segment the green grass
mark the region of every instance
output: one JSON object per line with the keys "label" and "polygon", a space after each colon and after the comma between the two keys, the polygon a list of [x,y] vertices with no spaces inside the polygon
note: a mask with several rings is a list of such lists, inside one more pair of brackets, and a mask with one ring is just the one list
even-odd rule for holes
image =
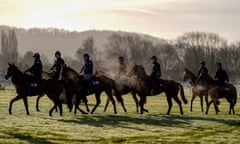
{"label": "green grass", "polygon": [[[8,112],[9,101],[16,95],[14,90],[10,88],[0,92],[0,142],[5,144],[10,143],[34,143],[38,144],[55,143],[132,143],[168,143],[172,144],[179,143],[240,143],[240,117],[239,113],[240,107],[238,103],[235,108],[236,114],[234,115],[228,115],[229,106],[225,99],[221,100],[220,108],[221,112],[216,116],[212,106],[210,109],[209,115],[206,115],[200,111],[199,97],[194,102],[193,112],[189,112],[190,103],[183,105],[184,111],[184,116],[180,116],[178,105],[173,101],[173,107],[170,116],[166,115],[167,109],[167,104],[165,94],[153,97],[148,97],[146,107],[150,112],[142,115],[135,112],[135,105],[130,95],[125,95],[124,98],[128,112],[124,113],[119,103],[117,106],[118,114],[114,115],[111,103],[106,114],[103,111],[106,95],[102,94],[102,103],[95,114],[83,115],[79,113],[76,115],[69,113],[65,104],[62,118],[58,113],[53,113],[52,118],[47,115],[52,106],[52,102],[47,97],[43,97],[40,102],[40,106],[41,112],[36,112],[35,105],[36,97],[29,97],[29,102],[30,116],[26,115],[22,99],[14,103],[12,111],[14,115],[9,115]],[[90,109],[95,104],[95,100],[93,96],[87,98],[89,98]],[[185,89],[185,92],[189,102],[190,100],[189,89]],[[85,110],[84,104],[80,107]]]}

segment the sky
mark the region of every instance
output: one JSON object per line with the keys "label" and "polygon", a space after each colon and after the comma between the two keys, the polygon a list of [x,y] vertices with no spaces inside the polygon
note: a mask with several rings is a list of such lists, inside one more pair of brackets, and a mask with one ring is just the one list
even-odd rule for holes
{"label": "sky", "polygon": [[6,25],[27,28],[39,27],[40,28],[61,28],[69,30],[83,31],[92,29],[99,30],[117,30],[142,33],[168,39],[174,39],[186,32],[196,31],[211,32],[216,33],[230,41],[235,41],[240,40],[240,21],[239,17],[240,11],[240,0],[0,0],[0,25]]}

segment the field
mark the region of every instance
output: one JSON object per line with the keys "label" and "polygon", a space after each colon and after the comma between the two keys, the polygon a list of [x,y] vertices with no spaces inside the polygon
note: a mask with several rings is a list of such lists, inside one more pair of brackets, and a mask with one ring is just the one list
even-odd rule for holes
{"label": "field", "polygon": [[[36,97],[30,97],[29,99],[30,116],[26,115],[22,99],[14,104],[13,107],[13,115],[8,114],[9,100],[15,96],[15,91],[10,88],[0,92],[0,142],[5,144],[10,143],[34,143],[38,144],[55,143],[124,143],[208,143],[240,143],[240,107],[238,103],[235,108],[236,114],[234,115],[228,115],[228,110],[229,106],[225,99],[221,100],[220,108],[221,112],[216,116],[212,106],[208,115],[206,115],[200,111],[199,97],[195,100],[193,112],[188,111],[191,104],[183,105],[184,111],[184,116],[180,116],[178,106],[174,101],[171,115],[165,115],[167,111],[167,104],[165,94],[154,97],[148,97],[146,107],[150,112],[142,115],[135,112],[135,105],[130,95],[125,95],[124,98],[128,112],[124,113],[119,103],[117,106],[118,114],[113,114],[112,105],[110,104],[106,113],[103,113],[103,108],[106,96],[102,94],[102,102],[95,114],[83,115],[79,113],[76,115],[69,113],[65,104],[64,107],[64,112],[61,118],[58,113],[53,113],[52,117],[47,116],[52,104],[47,97],[43,97],[40,102],[40,106],[41,112],[36,112],[35,105]],[[95,103],[94,97],[90,95],[89,100],[90,108],[92,108]],[[185,94],[190,102],[190,96],[189,89],[185,89]],[[84,106],[80,107],[85,110]]]}

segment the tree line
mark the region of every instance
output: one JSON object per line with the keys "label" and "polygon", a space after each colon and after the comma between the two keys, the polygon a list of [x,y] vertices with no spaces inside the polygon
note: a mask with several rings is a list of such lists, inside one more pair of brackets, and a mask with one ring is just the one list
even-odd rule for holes
{"label": "tree line", "polygon": [[[206,61],[210,74],[213,75],[216,70],[216,63],[221,62],[228,73],[229,73],[231,80],[239,80],[240,64],[240,42],[237,42],[229,44],[227,40],[214,33],[196,32],[190,32],[182,35],[173,40],[161,40],[157,42],[145,39],[142,35],[128,33],[114,34],[110,36],[104,50],[98,48],[95,44],[94,39],[90,37],[82,41],[75,54],[75,58],[68,56],[64,58],[66,63],[78,71],[83,64],[82,57],[83,53],[89,53],[93,61],[94,61],[95,69],[107,71],[114,74],[119,69],[117,64],[119,55],[124,57],[129,69],[136,63],[144,66],[147,72],[151,72],[151,56],[156,55],[158,58],[161,65],[163,78],[181,80],[182,72],[185,67],[196,73],[199,68],[199,62],[202,60]],[[1,33],[1,46],[0,69],[5,72],[8,62],[13,62],[19,65],[22,70],[32,65],[33,61],[32,56],[33,52],[31,51],[26,52],[23,56],[20,56],[17,48],[18,44],[17,37],[13,28],[7,32],[3,31]],[[44,65],[44,69],[48,70],[52,64],[47,57],[41,54],[41,57]]]}

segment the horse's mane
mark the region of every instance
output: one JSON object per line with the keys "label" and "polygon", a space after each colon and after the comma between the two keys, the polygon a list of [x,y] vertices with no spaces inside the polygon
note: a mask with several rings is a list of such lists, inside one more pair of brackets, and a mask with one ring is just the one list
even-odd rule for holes
{"label": "horse's mane", "polygon": [[64,67],[69,70],[70,71],[71,71],[77,75],[79,75],[74,69],[68,66]]}
{"label": "horse's mane", "polygon": [[113,79],[115,78],[111,75],[101,70],[97,70],[95,73],[95,76],[102,76],[107,77]]}
{"label": "horse's mane", "polygon": [[14,64],[10,65],[14,68],[14,70],[21,74],[23,74],[23,72]]}
{"label": "horse's mane", "polygon": [[198,82],[200,80],[205,80],[213,82],[215,82],[215,80],[208,74],[203,74],[198,78]]}
{"label": "horse's mane", "polygon": [[197,77],[193,72],[186,68],[185,67],[185,72],[187,72],[191,74],[192,75]]}
{"label": "horse's mane", "polygon": [[145,68],[141,65],[135,65],[137,68],[141,68],[143,73],[147,74],[146,73]]}

